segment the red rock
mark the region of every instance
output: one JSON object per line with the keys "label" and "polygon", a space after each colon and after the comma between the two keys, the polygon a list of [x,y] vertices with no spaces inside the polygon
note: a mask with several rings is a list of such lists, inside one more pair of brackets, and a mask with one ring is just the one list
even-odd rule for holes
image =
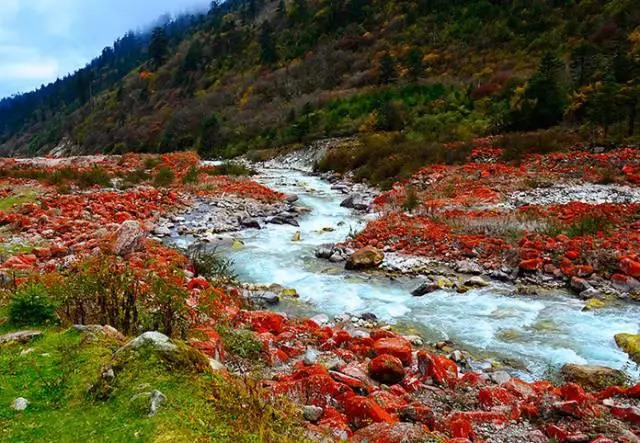
{"label": "red rock", "polygon": [[577,401],[573,400],[572,401],[568,401],[554,402],[552,406],[554,410],[562,414],[568,415],[577,418],[583,418],[585,415],[585,411]]}
{"label": "red rock", "polygon": [[548,425],[545,429],[547,436],[556,440],[561,443],[568,442],[576,442],[574,443],[583,442],[588,442],[590,438],[586,435],[578,432],[571,433],[562,428],[555,425]]}
{"label": "red rock", "polygon": [[614,441],[609,439],[602,435],[600,435],[596,437],[589,443],[614,443]]}
{"label": "red rock", "polygon": [[633,260],[629,258],[623,258],[620,262],[620,269],[627,275],[636,278],[640,278],[640,262]]}
{"label": "red rock", "polygon": [[625,395],[628,391],[618,386],[610,386],[599,392],[595,394],[595,397],[599,399],[605,399],[616,396],[620,396]]}
{"label": "red rock", "polygon": [[457,380],[457,365],[452,361],[444,357],[429,353],[425,351],[418,351],[418,369],[423,376],[430,377],[436,382],[443,385],[453,383]]}
{"label": "red rock", "polygon": [[[347,422],[347,418],[333,407],[325,407],[322,418],[317,424],[317,428],[327,430],[339,441],[345,440],[353,434]],[[317,439],[321,441],[321,438]]]}
{"label": "red rock", "polygon": [[331,399],[336,397],[349,391],[349,388],[335,381],[327,375],[314,375],[304,378],[276,382],[272,387],[273,394],[277,396],[284,395],[288,396],[289,398],[302,404],[309,404],[322,407],[326,407],[331,401]]}
{"label": "red rock", "polygon": [[398,335],[390,331],[382,329],[372,329],[370,333],[370,337],[375,341],[382,338],[387,338],[398,337]]}
{"label": "red rock", "polygon": [[577,266],[576,267],[576,272],[579,277],[587,277],[593,274],[594,270],[592,266],[586,265],[579,265]]}
{"label": "red rock", "polygon": [[383,354],[374,358],[369,364],[368,368],[370,376],[375,380],[390,385],[398,383],[404,378],[404,369],[401,361],[396,357],[387,354]]}
{"label": "red rock", "polygon": [[279,333],[282,329],[284,325],[284,318],[280,315],[272,312],[264,311],[253,311],[247,313],[249,323],[254,331],[259,332],[268,332]]}
{"label": "red rock", "polygon": [[516,377],[512,377],[512,378],[501,386],[508,390],[519,398],[524,399],[528,399],[534,397],[536,393],[533,387],[528,383]]}
{"label": "red rock", "polygon": [[334,380],[347,386],[353,389],[361,389],[365,388],[365,383],[361,380],[355,377],[336,371],[329,371],[329,373]]}
{"label": "red rock", "polygon": [[343,403],[344,411],[350,422],[354,428],[358,429],[373,423],[385,422],[390,423],[397,421],[396,419],[375,402],[368,398],[360,396],[354,396],[346,399]]}
{"label": "red rock", "polygon": [[459,381],[462,384],[467,384],[471,386],[476,386],[480,383],[481,379],[481,378],[480,374],[473,372],[468,372],[464,374],[463,375]]}
{"label": "red rock", "polygon": [[534,419],[538,417],[539,415],[539,409],[535,404],[529,403],[527,403],[520,406],[521,414],[525,417],[530,419]]}
{"label": "red rock", "polygon": [[268,348],[268,355],[269,361],[272,366],[277,366],[287,362],[290,357],[283,351],[279,349],[275,348]]}
{"label": "red rock", "polygon": [[628,407],[621,407],[615,406],[610,408],[611,414],[623,420],[630,422],[634,424],[640,424],[640,408],[634,406]]}
{"label": "red rock", "polygon": [[396,395],[388,391],[380,390],[369,395],[369,397],[382,407],[389,413],[397,413],[399,409],[404,407],[408,404],[403,398]]}
{"label": "red rock", "polygon": [[373,345],[373,349],[376,355],[388,354],[398,358],[402,363],[403,365],[407,366],[411,364],[412,358],[412,351],[411,344],[406,339],[399,337],[390,337],[386,338],[377,339]]}
{"label": "red rock", "polygon": [[421,403],[416,402],[410,405],[404,407],[399,410],[399,415],[402,420],[405,421],[417,423],[421,423],[427,426],[431,429],[434,429],[435,425],[435,416],[431,408]]}
{"label": "red rock", "polygon": [[523,260],[521,261],[519,265],[520,268],[526,271],[535,271],[539,270],[542,266],[543,264],[543,260],[538,258],[533,258],[535,259]]}
{"label": "red rock", "polygon": [[579,258],[580,257],[580,253],[578,251],[574,250],[570,250],[566,252],[565,257],[569,259],[570,260],[575,260]]}
{"label": "red rock", "polygon": [[625,391],[625,395],[632,398],[640,398],[640,382],[632,387],[629,388]]}
{"label": "red rock", "polygon": [[559,388],[560,395],[563,399],[571,401],[575,401],[579,403],[584,403],[589,400],[589,397],[581,386],[574,383],[567,383]]}
{"label": "red rock", "polygon": [[513,405],[516,401],[516,397],[506,389],[501,387],[484,387],[479,390],[478,397],[479,400],[484,406],[489,407],[501,405]]}
{"label": "red rock", "polygon": [[454,419],[449,421],[449,432],[453,438],[460,439],[473,439],[474,435],[473,429],[471,424],[469,421],[462,419]]}

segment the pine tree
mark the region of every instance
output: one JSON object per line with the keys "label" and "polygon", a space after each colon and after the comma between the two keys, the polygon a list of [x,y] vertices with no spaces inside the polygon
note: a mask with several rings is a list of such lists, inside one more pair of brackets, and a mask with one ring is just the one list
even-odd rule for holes
{"label": "pine tree", "polygon": [[273,35],[273,31],[272,27],[268,21],[265,21],[262,26],[259,37],[259,41],[261,50],[260,55],[262,63],[269,65],[274,64],[277,60],[276,43]]}
{"label": "pine tree", "polygon": [[407,62],[409,70],[409,74],[412,80],[416,81],[415,80],[422,76],[424,68],[422,60],[422,55],[420,49],[413,47],[408,55]]}
{"label": "pine tree", "polygon": [[151,39],[149,44],[148,51],[150,57],[156,69],[163,64],[167,57],[168,49],[168,40],[165,31],[163,27],[157,27],[152,31]]}
{"label": "pine tree", "polygon": [[397,78],[397,73],[396,68],[395,61],[391,55],[386,51],[382,56],[380,60],[379,71],[378,79],[380,84],[386,84],[393,83]]}

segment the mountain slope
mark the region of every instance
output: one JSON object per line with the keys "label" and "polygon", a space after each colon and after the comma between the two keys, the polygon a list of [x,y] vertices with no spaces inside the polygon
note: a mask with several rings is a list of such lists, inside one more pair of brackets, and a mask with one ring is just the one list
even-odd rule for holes
{"label": "mountain slope", "polygon": [[[324,136],[379,131],[399,131],[405,139],[420,143],[447,142],[511,130],[531,130],[559,125],[581,130],[583,139],[628,140],[636,135],[640,41],[640,14],[631,1],[543,1],[529,2],[420,0],[416,1],[310,0],[276,1],[240,0],[219,5],[215,1],[209,13],[173,27],[180,32],[164,32],[169,42],[155,55],[138,47],[129,61],[103,75],[96,91],[86,89],[82,71],[66,81],[77,86],[64,97],[44,90],[37,97],[23,96],[0,103],[1,153],[26,155],[45,152],[66,138],[82,152],[170,151],[195,148],[205,155],[238,155],[252,149],[276,146]],[[120,76],[132,64],[136,68]]]}

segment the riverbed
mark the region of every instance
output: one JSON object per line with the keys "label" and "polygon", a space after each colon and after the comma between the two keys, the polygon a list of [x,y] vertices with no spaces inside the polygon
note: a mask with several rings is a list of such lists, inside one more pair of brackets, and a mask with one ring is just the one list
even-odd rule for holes
{"label": "riverbed", "polygon": [[[339,206],[345,195],[320,178],[309,173],[287,169],[265,169],[254,179],[275,190],[299,196],[299,205],[310,208],[311,212],[299,218],[299,227],[287,225],[269,225],[260,230],[247,230],[229,235],[242,239],[244,247],[223,250],[233,261],[235,270],[241,281],[252,283],[276,283],[296,290],[300,296],[299,301],[287,301],[277,308],[293,315],[311,316],[322,312],[331,316],[346,312],[354,314],[369,312],[405,331],[419,334],[428,341],[451,340],[459,347],[470,351],[476,356],[488,355],[508,359],[522,364],[532,378],[543,377],[549,369],[559,368],[563,363],[597,364],[626,370],[633,378],[638,376],[638,369],[615,344],[613,337],[618,332],[637,333],[639,328],[640,307],[631,303],[592,311],[582,311],[583,303],[560,291],[552,296],[515,296],[508,286],[498,283],[462,294],[449,291],[438,291],[423,297],[412,297],[410,291],[420,284],[420,278],[391,279],[382,274],[345,271],[342,265],[315,258],[314,251],[318,245],[342,241],[350,234],[363,228],[368,217]],[[297,231],[301,234],[300,241],[291,241]]]}

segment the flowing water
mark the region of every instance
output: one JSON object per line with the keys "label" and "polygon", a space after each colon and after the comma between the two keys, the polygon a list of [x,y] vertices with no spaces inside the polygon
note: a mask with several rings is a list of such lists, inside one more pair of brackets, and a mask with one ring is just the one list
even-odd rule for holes
{"label": "flowing water", "polygon": [[[494,285],[462,294],[440,291],[421,297],[412,297],[409,292],[420,283],[420,279],[391,280],[381,275],[344,271],[343,266],[314,258],[314,249],[321,244],[342,241],[353,231],[360,229],[366,224],[364,217],[339,206],[345,194],[332,190],[328,183],[315,176],[292,170],[268,169],[256,179],[275,190],[299,195],[299,204],[313,210],[299,220],[300,226],[270,225],[265,229],[243,231],[241,235],[245,245],[242,249],[229,249],[228,253],[241,280],[256,283],[276,283],[288,288],[295,288],[300,295],[300,303],[283,303],[282,310],[301,315],[372,312],[382,319],[406,330],[418,333],[430,341],[450,339],[458,346],[470,350],[473,354],[498,356],[519,362],[535,377],[543,376],[548,369],[568,362],[603,365],[623,369],[634,377],[638,376],[637,367],[629,362],[627,355],[616,347],[613,337],[618,332],[638,333],[640,317],[640,306],[630,304],[588,312],[581,311],[582,302],[559,293],[553,297],[513,297],[505,286]],[[290,241],[297,230],[301,232],[301,242]],[[322,228],[334,228],[326,233]]]}

